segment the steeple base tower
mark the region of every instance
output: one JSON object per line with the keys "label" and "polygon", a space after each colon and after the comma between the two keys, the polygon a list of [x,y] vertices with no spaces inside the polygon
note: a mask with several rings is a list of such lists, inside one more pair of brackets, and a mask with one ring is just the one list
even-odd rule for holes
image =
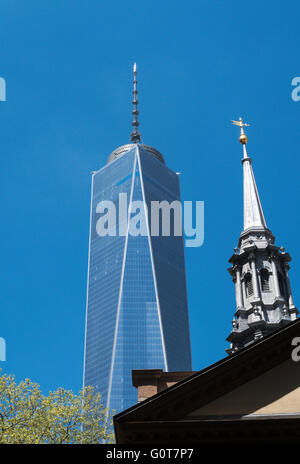
{"label": "steeple base tower", "polygon": [[235,284],[237,308],[232,324],[233,328],[227,339],[231,345],[226,353],[231,354],[296,319],[298,311],[294,304],[288,275],[290,256],[284,249],[277,247],[274,243],[274,237],[269,229],[252,228],[243,232],[240,237],[239,244],[240,248],[236,248],[234,253],[230,259],[232,266],[229,270]]}

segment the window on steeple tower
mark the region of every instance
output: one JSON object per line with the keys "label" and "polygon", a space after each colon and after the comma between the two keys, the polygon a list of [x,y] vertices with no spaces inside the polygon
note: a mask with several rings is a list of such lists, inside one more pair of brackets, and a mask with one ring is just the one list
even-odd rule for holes
{"label": "window on steeple tower", "polygon": [[250,273],[247,273],[245,276],[245,284],[246,296],[249,297],[252,295],[253,295],[253,288],[252,277]]}
{"label": "window on steeple tower", "polygon": [[269,273],[267,269],[263,269],[260,271],[261,285],[262,292],[269,292],[270,290],[269,277]]}

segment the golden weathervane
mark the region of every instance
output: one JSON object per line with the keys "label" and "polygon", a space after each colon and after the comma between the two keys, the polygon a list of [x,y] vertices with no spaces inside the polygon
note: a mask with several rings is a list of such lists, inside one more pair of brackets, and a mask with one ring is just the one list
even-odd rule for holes
{"label": "golden weathervane", "polygon": [[242,129],[246,126],[250,126],[250,124],[248,124],[242,121],[242,120],[241,116],[238,121],[232,120],[232,124],[240,127],[241,131],[240,137],[239,140],[241,144],[245,145],[248,141],[247,137],[244,132],[244,129]]}

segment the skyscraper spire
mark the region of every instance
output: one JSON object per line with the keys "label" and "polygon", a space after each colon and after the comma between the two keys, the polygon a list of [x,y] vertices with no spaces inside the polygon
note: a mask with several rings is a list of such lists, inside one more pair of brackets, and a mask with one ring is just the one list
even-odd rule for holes
{"label": "skyscraper spire", "polygon": [[253,172],[251,158],[247,155],[246,145],[248,140],[243,128],[249,124],[245,124],[240,117],[239,121],[232,121],[234,125],[240,126],[241,132],[239,140],[243,147],[243,160],[242,158],[244,183],[244,226],[239,238],[238,246],[229,261],[232,265],[229,271],[235,284],[236,310],[232,324],[232,330],[227,339],[231,344],[230,348],[226,351],[231,354],[279,328],[297,318],[298,311],[294,304],[288,273],[291,257],[284,249],[275,245],[275,238],[272,233],[267,227],[262,208]]}
{"label": "skyscraper spire", "polygon": [[138,92],[137,87],[137,66],[134,62],[133,71],[134,76],[133,83],[133,101],[132,99],[133,108],[132,112],[133,118],[132,124],[133,128],[132,132],[130,136],[131,143],[123,145],[119,147],[112,152],[108,158],[107,163],[108,164],[122,156],[127,152],[132,149],[134,144],[139,144],[141,149],[142,148],[146,149],[148,153],[150,152],[154,157],[164,164],[165,164],[164,158],[160,152],[154,148],[150,146],[141,143],[141,135],[138,129],[139,123],[138,118],[139,112],[137,108],[138,106],[138,101],[137,96]]}
{"label": "skyscraper spire", "polygon": [[240,142],[243,146],[243,157],[242,161],[243,167],[244,199],[244,231],[250,227],[267,228],[266,222],[264,216],[254,175],[252,167],[252,161],[250,157],[248,157],[246,146],[248,139],[244,131],[244,126],[249,126],[249,124],[243,122],[241,117],[238,121],[232,121],[233,124],[239,126],[241,131],[239,139]]}
{"label": "skyscraper spire", "polygon": [[134,143],[139,143],[141,140],[141,136],[138,130],[139,123],[138,120],[138,115],[139,113],[137,109],[138,102],[137,97],[138,92],[137,89],[137,78],[136,80],[137,74],[137,68],[136,63],[134,63],[133,70],[134,75],[134,79],[133,84],[134,84],[133,91],[133,95],[134,97],[132,102],[134,106],[134,108],[132,112],[132,114],[134,118],[132,122],[133,130],[131,134],[131,141]]}

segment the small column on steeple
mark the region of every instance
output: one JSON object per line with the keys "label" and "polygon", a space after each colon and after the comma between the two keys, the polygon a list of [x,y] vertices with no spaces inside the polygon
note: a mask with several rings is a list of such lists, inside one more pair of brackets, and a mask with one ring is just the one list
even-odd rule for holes
{"label": "small column on steeple", "polygon": [[236,286],[237,310],[238,310],[244,307],[242,291],[241,282],[240,266],[235,266],[236,274]]}
{"label": "small column on steeple", "polygon": [[277,268],[276,261],[276,255],[273,253],[271,253],[270,257],[272,268],[273,278],[274,284],[275,298],[280,298],[281,294],[279,284]]}
{"label": "small column on steeple", "polygon": [[249,254],[249,259],[251,267],[252,275],[252,279],[254,295],[254,299],[257,300],[260,298],[258,283],[258,280],[256,267],[255,256],[253,252]]}
{"label": "small column on steeple", "polygon": [[289,274],[288,272],[290,268],[288,264],[286,262],[284,267],[286,279],[288,292],[289,300],[289,307],[290,309],[294,309],[295,307],[293,299],[293,295],[292,294],[290,281]]}

